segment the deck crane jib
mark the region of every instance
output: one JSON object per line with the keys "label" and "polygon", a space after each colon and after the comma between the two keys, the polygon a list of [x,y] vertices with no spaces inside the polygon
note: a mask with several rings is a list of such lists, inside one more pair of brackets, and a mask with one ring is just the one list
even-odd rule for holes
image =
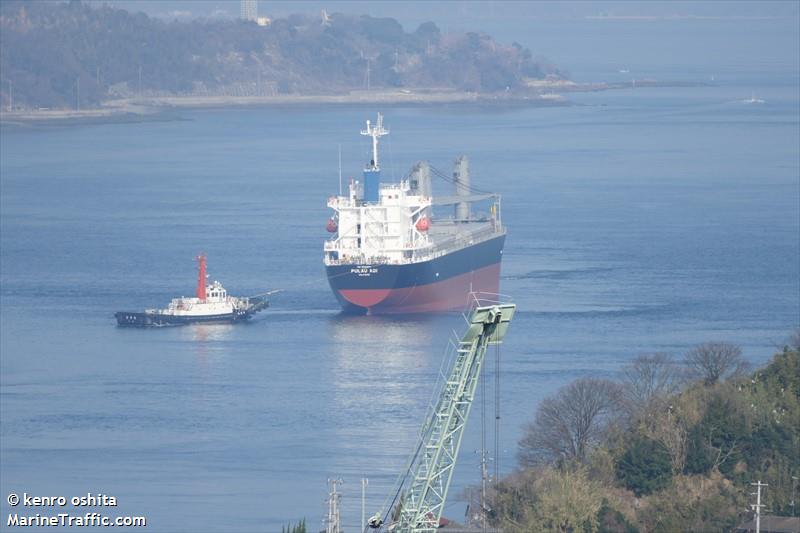
{"label": "deck crane jib", "polygon": [[[368,520],[369,529],[398,533],[431,533],[438,529],[467,421],[469,416],[488,345],[501,343],[515,312],[516,304],[502,303],[491,305],[479,305],[469,314],[466,331],[456,343],[452,363],[436,396],[420,433],[420,439],[403,475],[398,480],[390,497],[394,501]],[[394,512],[395,522],[387,524],[388,516],[395,501],[400,508]]]}

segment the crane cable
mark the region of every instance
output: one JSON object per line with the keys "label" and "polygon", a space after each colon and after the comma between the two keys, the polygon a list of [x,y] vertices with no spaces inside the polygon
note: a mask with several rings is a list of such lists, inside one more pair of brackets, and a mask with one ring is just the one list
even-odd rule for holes
{"label": "crane cable", "polygon": [[496,342],[495,347],[495,419],[494,446],[495,450],[494,479],[494,485],[498,484],[500,469],[500,422],[501,418],[500,414],[501,398],[500,394],[501,376],[501,349],[500,342]]}
{"label": "crane cable", "polygon": [[[433,175],[453,185],[458,185],[463,187],[464,184],[457,182],[454,178],[450,176],[446,173],[429,164],[429,168],[430,168]],[[473,186],[471,184],[466,186],[467,190],[472,193],[483,194],[496,194],[491,191],[487,191]]]}

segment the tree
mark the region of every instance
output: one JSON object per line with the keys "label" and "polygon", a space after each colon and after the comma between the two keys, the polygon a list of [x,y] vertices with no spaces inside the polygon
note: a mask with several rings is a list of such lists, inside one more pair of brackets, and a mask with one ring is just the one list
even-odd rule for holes
{"label": "tree", "polygon": [[703,428],[698,424],[692,428],[688,436],[687,443],[687,450],[684,471],[687,474],[697,474],[706,475],[712,470],[714,460],[710,449],[706,444],[703,432]]}
{"label": "tree", "polygon": [[746,370],[746,363],[742,357],[741,348],[732,344],[721,342],[710,342],[697,345],[686,354],[685,362],[690,375],[703,380],[706,385],[711,385],[728,378],[740,374]]}
{"label": "tree", "polygon": [[677,476],[669,487],[648,497],[647,504],[637,508],[637,525],[641,531],[675,532],[680,531],[699,532],[732,531],[737,522],[741,522],[741,511],[748,502],[744,491],[738,490],[716,473],[709,477],[689,476]]}
{"label": "tree", "polygon": [[640,437],[632,442],[619,459],[616,466],[617,476],[624,486],[639,496],[651,493],[660,490],[668,485],[672,477],[672,465],[669,452],[664,445],[657,441],[644,437]]}
{"label": "tree", "polygon": [[550,469],[543,477],[539,491],[538,520],[527,530],[570,532],[574,531],[595,532],[598,526],[597,516],[602,504],[603,490],[599,485],[589,480],[583,467],[575,469]]}
{"label": "tree", "polygon": [[329,24],[321,25],[317,17],[297,14],[275,19],[268,28],[243,20],[199,19],[169,22],[107,6],[95,8],[85,3],[69,6],[63,2],[0,1],[1,63],[0,103],[10,104],[12,94],[15,108],[66,107],[93,105],[109,98],[129,98],[139,93],[141,68],[141,90],[156,94],[222,96],[262,94],[261,86],[277,87],[279,92],[336,93],[362,87],[369,58],[371,87],[446,87],[463,90],[504,90],[506,86],[519,87],[524,76],[542,77],[551,71],[540,59],[530,59],[530,51],[507,47],[481,34],[443,39],[435,23],[423,23],[414,33],[406,33],[400,23],[390,18],[359,17],[337,13]]}
{"label": "tree", "polygon": [[685,467],[688,442],[688,433],[685,422],[678,416],[674,412],[673,406],[669,405],[664,411],[657,412],[653,418],[649,428],[647,428],[647,436],[663,445],[669,452],[673,473],[676,474],[682,473]]}
{"label": "tree", "polygon": [[670,396],[677,392],[679,384],[679,373],[675,363],[671,356],[665,353],[641,354],[622,369],[623,396],[626,408],[634,417],[652,415],[654,411],[665,407],[665,403]]}
{"label": "tree", "polygon": [[573,468],[553,468],[549,467],[539,470],[530,470],[511,477],[499,484],[493,497],[494,523],[504,531],[532,533],[545,532],[596,532],[598,528],[598,517],[603,501],[603,489],[601,485],[589,479],[585,467],[580,466]]}
{"label": "tree", "polygon": [[604,499],[597,515],[598,527],[597,533],[638,533],[638,531],[620,511],[612,507],[607,499]]}
{"label": "tree", "polygon": [[291,523],[287,526],[282,526],[282,533],[307,533],[307,529],[305,519],[304,517],[302,520],[297,523],[297,525],[292,525]]}
{"label": "tree", "polygon": [[584,462],[589,452],[612,421],[615,409],[620,404],[620,386],[608,380],[589,378],[583,378],[563,387],[553,396],[543,400],[539,407],[534,421],[527,426],[525,434],[519,444],[519,457],[522,465],[531,465],[546,461],[568,462],[573,461]]}
{"label": "tree", "polygon": [[788,339],[787,346],[786,346],[788,350],[798,352],[796,351],[800,351],[800,326],[791,333]]}
{"label": "tree", "polygon": [[718,390],[710,397],[701,421],[693,428],[689,437],[686,466],[686,472],[704,474],[717,468],[725,475],[729,475],[741,457],[742,448],[751,432],[747,411],[740,403],[739,399],[732,390]]}

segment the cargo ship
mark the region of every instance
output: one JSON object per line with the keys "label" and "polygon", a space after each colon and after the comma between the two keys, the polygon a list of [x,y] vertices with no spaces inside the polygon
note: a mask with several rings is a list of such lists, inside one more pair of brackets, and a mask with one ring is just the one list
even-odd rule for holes
{"label": "cargo ship", "polygon": [[[324,243],[324,263],[329,284],[344,312],[363,314],[404,314],[464,310],[478,293],[498,294],[501,263],[506,231],[501,222],[499,195],[475,189],[470,183],[468,158],[462,155],[456,159],[452,175],[439,171],[427,162],[418,162],[399,183],[382,183],[379,150],[380,138],[390,133],[383,125],[383,116],[378,114],[376,123],[367,122],[360,134],[372,138],[371,156],[360,180],[350,179],[346,196],[342,194],[340,173],[340,195],[329,197],[327,205],[334,211],[325,228],[333,235]],[[433,198],[432,177],[438,177],[454,188],[451,196]]]}
{"label": "cargo ship", "polygon": [[198,279],[195,297],[182,297],[172,299],[167,308],[159,309],[148,309],[142,312],[122,311],[114,314],[119,326],[140,327],[154,327],[184,325],[194,323],[209,323],[214,324],[240,322],[248,320],[256,313],[268,307],[269,303],[266,294],[252,297],[236,297],[230,296],[219,281],[207,284],[206,263],[206,255],[201,255],[196,258],[198,262]]}

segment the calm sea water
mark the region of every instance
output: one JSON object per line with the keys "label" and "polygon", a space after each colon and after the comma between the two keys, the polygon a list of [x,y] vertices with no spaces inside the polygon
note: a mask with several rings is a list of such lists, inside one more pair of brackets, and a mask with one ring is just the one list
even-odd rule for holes
{"label": "calm sea water", "polygon": [[[451,331],[462,329],[459,315],[425,318],[341,317],[325,280],[321,259],[327,196],[337,191],[337,145],[341,143],[345,178],[358,173],[368,146],[356,133],[377,108],[234,109],[180,113],[184,121],[3,131],[0,254],[2,273],[0,431],[2,514],[8,517],[7,492],[73,496],[89,492],[116,495],[121,506],[103,514],[146,515],[150,531],[279,531],[281,524],[305,517],[313,530],[325,514],[326,478],[343,477],[343,521],[348,531],[356,530],[360,517],[360,477],[369,477],[368,513],[378,509],[412,447]],[[502,472],[516,468],[516,443],[541,398],[579,376],[615,376],[621,366],[641,352],[665,351],[679,356],[694,343],[719,339],[740,344],[753,365],[764,363],[800,321],[799,241],[800,109],[795,77],[760,85],[764,105],[746,105],[753,83],[735,80],[711,87],[635,89],[575,96],[571,107],[490,109],[475,107],[382,109],[391,134],[384,145],[385,176],[399,178],[419,158],[447,171],[458,154],[469,153],[474,185],[503,193],[503,218],[509,229],[501,290],[512,296],[519,310],[502,350]],[[247,325],[190,327],[144,331],[116,328],[113,311],[164,305],[173,296],[192,294],[195,275],[194,255],[207,252],[210,275],[241,296],[283,287],[272,308]],[[464,488],[479,481],[480,409],[476,408],[466,435],[446,515],[462,519]]]}

